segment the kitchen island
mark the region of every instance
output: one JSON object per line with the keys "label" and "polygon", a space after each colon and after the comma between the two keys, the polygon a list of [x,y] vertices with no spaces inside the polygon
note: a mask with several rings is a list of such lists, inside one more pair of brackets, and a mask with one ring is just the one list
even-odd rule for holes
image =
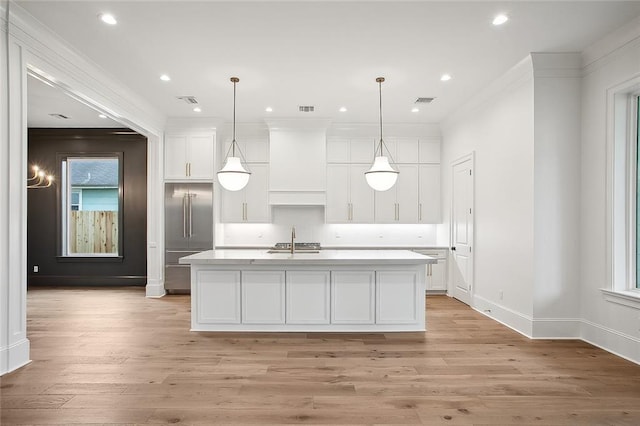
{"label": "kitchen island", "polygon": [[181,258],[180,263],[191,265],[191,331],[267,331],[324,332],[392,332],[425,330],[425,264],[435,263],[437,259],[406,250],[323,250],[312,252],[272,252],[266,249],[227,249],[207,251]]}

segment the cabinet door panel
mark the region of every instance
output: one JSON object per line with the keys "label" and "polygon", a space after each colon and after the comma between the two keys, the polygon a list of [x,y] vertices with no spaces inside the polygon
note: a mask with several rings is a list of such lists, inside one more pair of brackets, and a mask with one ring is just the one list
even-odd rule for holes
{"label": "cabinet door panel", "polygon": [[349,163],[349,139],[332,138],[327,138],[327,163]]}
{"label": "cabinet door panel", "polygon": [[269,164],[248,164],[252,174],[248,183],[244,190],[245,194],[246,212],[245,221],[253,223],[266,223],[270,222],[270,208],[268,199],[269,181]]}
{"label": "cabinet door panel", "polygon": [[245,192],[244,190],[236,191],[228,191],[218,184],[221,200],[221,222],[232,223],[245,222],[245,217],[244,210]]}
{"label": "cabinet door panel", "polygon": [[[417,292],[417,273],[409,271],[380,271],[376,273],[376,290],[377,294],[376,311],[376,323],[381,324],[393,324],[412,323],[416,322],[418,313],[416,296]],[[420,311],[420,315],[424,315],[424,311]]]}
{"label": "cabinet door panel", "polygon": [[164,142],[164,169],[165,179],[183,179],[187,177],[187,136],[167,135]]}
{"label": "cabinet door panel", "polygon": [[376,145],[376,140],[373,138],[355,138],[350,140],[350,163],[362,163],[366,164],[371,165],[374,159],[374,153]]}
{"label": "cabinet door panel", "polygon": [[375,223],[397,223],[397,213],[396,188],[395,186],[386,191],[374,191],[375,219]]}
{"label": "cabinet door panel", "polygon": [[440,142],[432,140],[421,140],[419,143],[419,163],[440,163]]}
{"label": "cabinet door panel", "polygon": [[327,167],[326,216],[326,223],[345,223],[349,222],[349,174],[350,166],[346,164],[329,164]]}
{"label": "cabinet door panel", "polygon": [[396,149],[395,158],[396,162],[401,163],[418,163],[418,142],[417,138],[396,138]]}
{"label": "cabinet door panel", "polygon": [[419,165],[419,214],[418,221],[421,223],[441,223],[441,204],[440,200],[441,196],[440,189],[440,164]]}
{"label": "cabinet door panel", "polygon": [[396,189],[398,208],[397,223],[418,223],[418,166],[414,165],[398,165],[398,169],[400,173],[396,185]]}
{"label": "cabinet door panel", "polygon": [[240,271],[197,271],[197,282],[196,297],[191,298],[197,302],[197,323],[215,323],[236,324],[240,323]]}
{"label": "cabinet door panel", "polygon": [[285,320],[285,275],[284,271],[243,271],[242,276],[242,322],[249,324],[284,324]]}
{"label": "cabinet door panel", "polygon": [[330,321],[329,315],[330,309],[330,302],[329,298],[330,292],[330,276],[329,271],[286,271],[286,322],[289,324],[328,324]]}
{"label": "cabinet door panel", "polygon": [[243,153],[245,156],[247,162],[260,162],[265,163],[269,161],[269,149],[268,140],[264,139],[246,139],[243,148],[244,148]]}
{"label": "cabinet door panel", "polygon": [[187,154],[190,165],[189,170],[189,179],[213,179],[213,137],[210,135],[190,135]]}
{"label": "cabinet door panel", "polygon": [[331,315],[331,323],[336,324],[373,324],[375,319],[374,313],[375,289],[375,273],[372,271],[332,271],[331,276],[331,302],[332,306]]}
{"label": "cabinet door panel", "polygon": [[431,264],[431,275],[428,281],[429,285],[428,290],[447,290],[446,274],[447,264],[447,260],[441,259],[435,264]]}
{"label": "cabinet door panel", "polygon": [[351,215],[351,223],[374,223],[374,191],[367,183],[364,174],[370,167],[370,165],[359,165],[353,164],[350,169],[350,177],[349,181],[350,185]]}

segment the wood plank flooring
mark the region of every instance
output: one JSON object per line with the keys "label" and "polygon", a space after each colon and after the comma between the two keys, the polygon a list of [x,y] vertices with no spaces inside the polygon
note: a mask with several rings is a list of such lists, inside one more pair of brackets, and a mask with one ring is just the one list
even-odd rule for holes
{"label": "wood plank flooring", "polygon": [[336,424],[561,425],[640,425],[640,367],[581,341],[544,341],[528,339],[445,296],[427,297],[427,332],[394,334],[282,333],[189,333],[190,315],[189,296],[178,295],[146,300],[143,288],[69,289],[34,288],[28,291],[28,333],[33,363],[0,379],[1,425],[55,425],[194,424]]}

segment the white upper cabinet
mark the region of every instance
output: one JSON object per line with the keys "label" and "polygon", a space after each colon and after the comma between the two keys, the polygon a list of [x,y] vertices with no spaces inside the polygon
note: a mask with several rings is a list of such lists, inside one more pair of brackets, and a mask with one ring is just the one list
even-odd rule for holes
{"label": "white upper cabinet", "polygon": [[328,137],[327,142],[327,190],[326,223],[417,223],[432,224],[441,222],[440,203],[440,141],[433,139],[420,139],[416,137],[390,137],[384,140],[387,150],[383,152],[386,157],[390,154],[394,161],[393,167],[398,169],[400,173],[398,181],[394,187],[387,191],[380,192],[374,191],[367,185],[364,174],[370,167],[374,157],[374,150],[380,140],[368,137],[352,138]]}
{"label": "white upper cabinet", "polygon": [[440,163],[440,140],[428,140],[420,140],[418,147],[418,155],[419,163],[423,164],[428,163]]}
{"label": "white upper cabinet", "polygon": [[165,138],[164,162],[165,180],[212,180],[214,170],[214,135],[210,134],[194,134],[184,133],[182,134],[167,134]]}
{"label": "white upper cabinet", "polygon": [[[404,138],[397,137],[392,138],[388,138],[384,141],[393,159],[397,163],[418,163],[418,139],[416,138],[402,137]],[[386,151],[384,154],[387,155]]]}
{"label": "white upper cabinet", "polygon": [[418,166],[401,164],[397,166],[399,173],[397,182],[392,188],[387,191],[375,191],[375,223],[418,223]]}
{"label": "white upper cabinet", "polygon": [[326,223],[373,223],[374,205],[374,192],[367,184],[363,173],[369,168],[369,165],[357,164],[328,164],[327,169],[327,182],[326,219]]}
{"label": "white upper cabinet", "polygon": [[376,143],[375,139],[371,138],[355,138],[347,139],[331,137],[327,139],[327,163],[365,163],[370,164],[373,162]]}
{"label": "white upper cabinet", "polygon": [[268,164],[262,163],[256,163],[248,165],[252,174],[246,187],[239,191],[229,191],[220,187],[222,216],[222,222],[233,223],[267,223],[271,221],[270,212],[270,207],[268,202],[269,176],[269,168]]}
{"label": "white upper cabinet", "polygon": [[[236,141],[238,146],[247,163],[267,163],[269,160],[269,146],[268,139],[264,138],[243,138]],[[231,141],[229,138],[223,145],[222,157],[223,161],[227,157],[227,153],[232,154],[228,151],[231,145]],[[236,156],[240,156],[240,154],[236,152]]]}
{"label": "white upper cabinet", "polygon": [[421,164],[419,167],[419,181],[418,185],[419,189],[418,223],[435,224],[441,222],[441,201],[440,164]]}

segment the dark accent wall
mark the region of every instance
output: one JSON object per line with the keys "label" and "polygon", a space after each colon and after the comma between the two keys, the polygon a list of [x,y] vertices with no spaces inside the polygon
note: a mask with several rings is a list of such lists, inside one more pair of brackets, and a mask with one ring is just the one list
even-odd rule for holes
{"label": "dark accent wall", "polygon": [[[75,129],[33,128],[28,131],[28,155],[29,167],[35,164],[48,171],[53,171],[57,181],[52,187],[45,189],[28,189],[27,249],[28,253],[28,285],[145,285],[147,272],[146,250],[147,210],[147,141],[145,137],[127,129]],[[122,152],[123,192],[122,206],[123,220],[123,241],[121,259],[59,258],[58,223],[61,215],[58,211],[59,181],[61,173],[57,159],[60,154],[73,154],[107,153]],[[33,273],[33,266],[38,264],[39,272]]]}

